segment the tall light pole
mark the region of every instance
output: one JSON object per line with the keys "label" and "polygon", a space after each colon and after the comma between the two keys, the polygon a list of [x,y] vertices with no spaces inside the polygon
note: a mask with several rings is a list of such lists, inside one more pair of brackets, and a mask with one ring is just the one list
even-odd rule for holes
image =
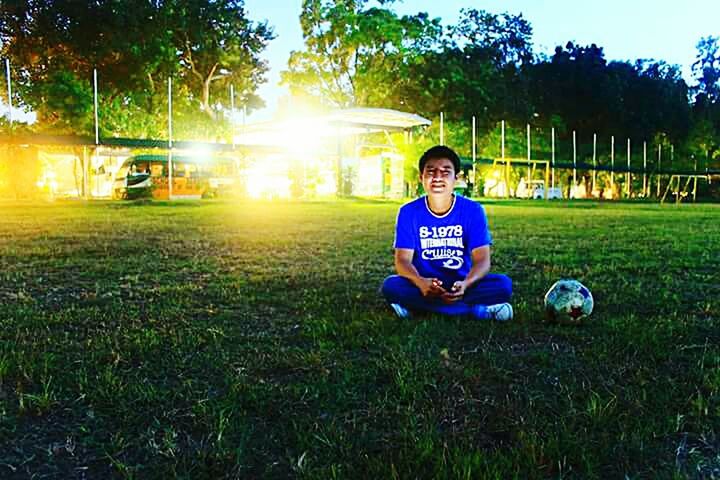
{"label": "tall light pole", "polygon": [[531,135],[529,122],[526,126],[527,148],[528,171],[528,183],[531,179],[531,144]]}
{"label": "tall light pole", "polygon": [[661,186],[661,173],[660,175],[661,167],[661,160],[662,148],[662,144],[658,144],[658,171],[656,180],[657,182],[657,186],[656,195],[659,199],[660,196]]}
{"label": "tall light pole", "polygon": [[649,196],[649,191],[647,183],[647,143],[645,140],[643,143],[643,196],[645,197]]}
{"label": "tall light pole", "polygon": [[13,124],[12,103],[12,95],[11,82],[10,63],[10,59],[5,59],[6,75],[7,85],[8,107],[8,117],[10,128]]}
{"label": "tall light pole", "polygon": [[626,194],[629,198],[630,196],[631,191],[630,186],[631,180],[632,180],[630,171],[631,155],[631,145],[629,137],[627,140],[627,167],[626,184],[627,182],[626,189]]}
{"label": "tall light pole", "polygon": [[592,192],[596,191],[597,164],[597,135],[595,132],[593,135],[593,164],[592,187]]}
{"label": "tall light pole", "polygon": [[551,129],[551,166],[552,164],[551,173],[551,188],[554,189],[555,187],[555,129],[553,126]]}
{"label": "tall light pole", "polygon": [[510,174],[509,163],[505,159],[505,122],[506,121],[502,120],[501,127],[501,153],[502,159],[505,164],[505,182],[506,198],[509,198],[510,194],[509,180]]}
{"label": "tall light pole", "polygon": [[172,79],[171,76],[168,80],[168,148],[169,146],[168,155],[168,199],[172,201],[173,187],[173,142],[172,119]]}
{"label": "tall light pole", "polygon": [[477,176],[476,169],[476,118],[473,114],[472,119],[472,178],[473,190],[475,190],[477,184],[476,177]]}
{"label": "tall light pole", "polygon": [[615,143],[614,136],[611,136],[611,167],[610,180],[611,194],[611,198],[614,198],[614,163]]}
{"label": "tall light pole", "polygon": [[577,170],[576,166],[577,162],[576,137],[576,132],[577,131],[573,130],[573,184],[571,188],[570,193],[573,198],[575,197],[575,192],[577,185],[577,177],[576,179]]}
{"label": "tall light pole", "polygon": [[234,86],[232,83],[230,86],[230,99],[231,111],[230,115],[231,121],[231,131],[233,150],[235,147],[235,131],[234,127],[235,123],[235,108],[234,101],[235,97],[234,90]]}
{"label": "tall light pole", "polygon": [[444,146],[444,113],[440,111],[440,144]]}

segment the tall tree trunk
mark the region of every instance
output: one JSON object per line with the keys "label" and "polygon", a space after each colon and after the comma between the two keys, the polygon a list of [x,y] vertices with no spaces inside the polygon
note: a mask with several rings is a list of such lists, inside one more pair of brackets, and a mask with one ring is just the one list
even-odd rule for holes
{"label": "tall tree trunk", "polygon": [[210,86],[212,79],[212,71],[209,76],[204,79],[203,84],[202,95],[202,99],[201,106],[205,112],[211,119],[215,119],[215,115],[209,104],[210,90]]}
{"label": "tall tree trunk", "polygon": [[203,78],[202,101],[202,107],[206,113],[211,119],[215,120],[215,114],[210,106],[210,86],[212,81],[217,79],[221,77],[215,77],[214,75],[218,65],[219,64],[215,63],[206,77]]}

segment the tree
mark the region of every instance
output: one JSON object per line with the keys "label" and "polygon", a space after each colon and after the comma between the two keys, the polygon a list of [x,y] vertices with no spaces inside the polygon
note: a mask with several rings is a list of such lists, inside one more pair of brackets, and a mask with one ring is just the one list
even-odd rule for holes
{"label": "tree", "polygon": [[639,60],[633,64],[626,62],[607,62],[602,48],[594,44],[583,46],[568,42],[565,47],[558,46],[551,58],[539,61],[525,69],[530,87],[530,100],[541,118],[561,117],[570,130],[594,133],[606,138],[611,135],[641,139],[651,139],[658,133],[664,133],[676,140],[682,139],[687,133],[689,114],[687,99],[688,88],[681,76],[677,67],[661,62]]}
{"label": "tree", "polygon": [[424,53],[420,60],[411,64],[409,76],[414,82],[405,90],[403,100],[415,110],[435,116],[444,110],[450,119],[467,119],[474,115],[478,116],[480,131],[487,131],[500,119],[519,119],[524,122],[531,113],[527,103],[526,86],[520,75],[520,68],[532,61],[531,26],[521,15],[516,16],[505,13],[498,15],[473,9],[461,10],[461,18],[457,26],[450,28],[448,36],[440,39],[440,47]]}
{"label": "tree", "polygon": [[533,65],[526,67],[524,74],[529,78],[531,102],[541,117],[547,119],[554,115],[560,115],[566,123],[579,130],[592,130],[604,133],[612,122],[613,110],[618,107],[617,102],[620,95],[615,89],[604,55],[603,49],[594,44],[584,47],[568,42],[565,47],[557,46],[554,55],[547,60],[537,62]]}
{"label": "tree", "polygon": [[692,110],[692,121],[688,141],[687,150],[697,158],[708,158],[715,168],[718,168],[716,163],[720,158],[720,37],[704,37],[697,44],[697,59],[693,66],[693,70],[697,83],[692,90],[695,95]]}
{"label": "tree", "polygon": [[460,21],[457,26],[451,29],[455,44],[462,48],[467,47],[472,51],[492,61],[496,67],[501,68],[510,66],[521,67],[533,62],[532,43],[532,28],[529,22],[520,15],[513,15],[508,13],[494,14],[483,10],[469,9],[462,9]]}
{"label": "tree", "polygon": [[0,7],[0,38],[2,42],[2,55],[10,58],[14,68],[15,103],[34,110],[38,116],[38,126],[51,131],[89,133],[92,122],[92,70],[97,67],[101,72],[105,97],[102,106],[106,111],[104,117],[112,122],[119,110],[132,111],[135,105],[146,106],[152,94],[152,74],[158,75],[159,64],[168,64],[172,49],[163,33],[165,29],[160,21],[158,34],[151,37],[146,27],[153,17],[160,17],[152,4],[138,0],[128,0],[121,5],[117,2],[77,2],[57,0],[44,1],[3,3]]}
{"label": "tree", "polygon": [[628,131],[637,138],[649,139],[658,133],[665,134],[677,142],[687,137],[690,121],[690,108],[688,102],[688,86],[682,78],[679,67],[662,62],[637,60],[634,66],[634,72],[624,93],[625,107],[627,113]]}
{"label": "tree", "polygon": [[290,87],[292,94],[314,97],[321,104],[336,107],[363,106],[397,106],[398,83],[403,84],[407,79],[408,66],[425,52],[431,49],[440,33],[439,19],[431,19],[425,14],[399,17],[384,5],[392,4],[392,0],[379,2],[381,7],[367,7],[368,0],[304,0],[300,19],[306,50],[292,52],[288,64],[288,70],[282,73],[282,82]]}
{"label": "tree", "polygon": [[[210,133],[228,126],[212,113],[210,95],[212,86],[226,90],[228,82],[237,82],[240,105],[256,106],[260,103],[255,92],[267,68],[258,56],[273,34],[264,23],[256,25],[246,19],[242,0],[216,0],[208,3],[195,0],[100,0],[93,2],[78,2],[70,0],[28,0],[0,4],[0,55],[12,59],[16,96],[12,103],[34,110],[38,116],[38,128],[48,131],[90,134],[92,130],[92,70],[98,68],[100,81],[102,133],[138,136],[164,136],[167,116],[167,78],[175,77],[174,104],[178,119],[176,133],[195,136],[198,129]],[[208,112],[204,123],[198,119],[197,110]]]}
{"label": "tree", "polygon": [[692,70],[698,83],[694,87],[694,93],[704,96],[709,103],[715,103],[720,102],[720,37],[713,37],[709,36],[701,38],[697,45],[697,54],[696,61],[692,66]]}
{"label": "tree", "polygon": [[260,55],[274,35],[266,23],[256,24],[245,17],[244,0],[209,1],[205,0],[176,0],[169,2],[174,32],[173,43],[178,49],[182,77],[189,86],[202,111],[212,118],[216,117],[210,98],[212,87],[226,95],[230,84],[234,85],[241,104],[254,108],[262,106],[263,102],[255,93],[258,87],[264,80],[264,76],[268,69],[267,62],[261,59]]}

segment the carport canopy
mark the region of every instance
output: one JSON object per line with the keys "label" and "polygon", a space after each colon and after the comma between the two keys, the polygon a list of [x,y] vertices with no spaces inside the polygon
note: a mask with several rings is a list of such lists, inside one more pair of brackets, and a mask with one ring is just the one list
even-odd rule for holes
{"label": "carport canopy", "polygon": [[405,131],[418,127],[425,127],[430,125],[431,121],[418,115],[391,109],[375,108],[352,108],[333,111],[325,114],[298,117],[250,124],[238,128],[235,143],[239,145],[268,145],[291,144],[297,142],[306,143],[311,139],[320,140],[324,139],[380,132],[394,132]]}

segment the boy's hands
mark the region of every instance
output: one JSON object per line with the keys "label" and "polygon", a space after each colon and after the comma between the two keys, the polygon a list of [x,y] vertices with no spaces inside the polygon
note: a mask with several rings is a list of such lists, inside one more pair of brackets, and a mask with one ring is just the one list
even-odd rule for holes
{"label": "boy's hands", "polygon": [[421,278],[419,287],[423,296],[428,297],[438,297],[446,303],[452,303],[459,300],[463,297],[467,287],[467,283],[464,281],[456,281],[448,292],[442,285],[442,281],[436,278]]}
{"label": "boy's hands", "polygon": [[456,281],[449,292],[446,292],[440,296],[445,303],[452,303],[461,299],[463,296],[467,287],[466,281]]}
{"label": "boy's hands", "polygon": [[418,286],[420,289],[423,296],[428,297],[442,297],[443,295],[448,293],[442,286],[442,282],[436,278],[421,278]]}

